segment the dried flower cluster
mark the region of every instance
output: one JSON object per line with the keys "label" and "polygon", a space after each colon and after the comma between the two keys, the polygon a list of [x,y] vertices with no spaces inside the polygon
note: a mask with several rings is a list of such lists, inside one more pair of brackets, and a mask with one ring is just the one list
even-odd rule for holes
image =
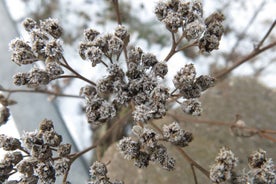
{"label": "dried flower cluster", "polygon": [[210,173],[210,178],[213,182],[217,183],[221,183],[225,181],[230,179],[232,175],[234,167],[236,166],[238,161],[237,157],[235,157],[234,153],[229,149],[225,147],[224,147],[222,148],[221,148],[218,155],[215,160],[216,163],[215,164],[211,166]]}
{"label": "dried flower cluster", "polygon": [[16,101],[10,99],[6,97],[1,93],[0,94],[0,127],[5,124],[6,124],[6,123],[9,119],[10,115],[10,111],[8,107],[8,106],[16,104]]}
{"label": "dried flower cluster", "polygon": [[234,155],[232,151],[224,147],[220,150],[219,154],[216,158],[216,163],[211,166],[210,173],[210,179],[215,183],[224,183],[228,181],[235,184],[275,184],[276,178],[275,167],[271,158],[267,158],[265,150],[259,150],[251,154],[248,159],[248,163],[250,170],[247,172],[245,172],[245,169],[237,174],[234,170],[234,168],[237,164],[237,159]]}
{"label": "dried flower cluster", "polygon": [[63,69],[60,65],[60,61],[62,57],[63,51],[61,44],[60,38],[62,34],[62,28],[55,19],[50,18],[40,22],[40,25],[32,19],[28,18],[23,22],[23,26],[30,36],[30,42],[25,41],[22,39],[17,38],[11,41],[10,45],[10,49],[12,52],[12,56],[11,60],[20,66],[20,65],[24,65],[31,64],[38,61],[42,61],[45,66],[43,69],[36,67],[32,68],[31,71],[27,72],[19,73],[14,76],[14,84],[21,86],[21,85],[25,85],[31,88],[36,88],[42,85],[46,85],[57,77],[64,73]]}
{"label": "dried flower cluster", "polygon": [[111,182],[110,180],[107,176],[108,171],[105,164],[97,161],[93,163],[93,164],[90,168],[90,174],[91,178],[88,184],[102,184],[100,183],[109,184],[124,184],[124,182],[115,180],[117,181]]}
{"label": "dried flower cluster", "polygon": [[169,156],[167,152],[167,148],[159,141],[166,141],[178,146],[183,147],[187,146],[191,142],[193,138],[191,133],[181,129],[178,123],[175,122],[171,124],[163,127],[162,135],[158,135],[154,130],[136,125],[133,127],[132,131],[136,137],[136,139],[130,137],[126,137],[121,140],[118,144],[118,148],[124,157],[126,159],[130,160],[134,160],[136,167],[143,168],[148,166],[150,161],[160,164],[164,169],[169,171],[174,169],[175,163],[175,159]]}
{"label": "dried flower cluster", "polygon": [[194,115],[200,115],[202,111],[201,104],[199,100],[197,99],[200,97],[201,93],[202,92],[209,88],[214,86],[215,80],[213,77],[206,75],[202,75],[198,77],[196,77],[196,72],[195,68],[193,64],[186,64],[183,68],[182,67],[178,73],[174,76],[173,82],[175,87],[179,92],[179,94],[185,98],[186,100],[183,101],[182,106],[183,111],[186,113]]}
{"label": "dried flower cluster", "polygon": [[203,12],[202,3],[195,1],[189,2],[182,0],[173,0],[165,2],[162,1],[158,3],[155,9],[155,13],[157,17],[161,22],[165,24],[167,29],[172,32],[176,33],[181,28],[183,32],[183,36],[188,40],[186,41],[194,40],[198,40],[199,43],[198,46],[201,52],[210,52],[215,49],[218,49],[219,43],[224,30],[222,24],[223,19],[224,21],[224,16],[220,13],[216,12],[211,15],[204,20],[203,16]]}
{"label": "dried flower cluster", "polygon": [[0,164],[0,174],[1,172],[0,182],[4,182],[6,180],[12,175],[17,172],[21,173],[21,178],[17,181],[12,180],[8,182],[21,183],[39,183],[37,182],[48,184],[56,182],[56,176],[63,175],[69,170],[71,162],[69,155],[71,151],[71,144],[62,144],[62,136],[56,133],[54,129],[53,122],[45,119],[41,122],[40,127],[38,131],[30,132],[26,132],[21,138],[21,140],[12,137],[8,137],[4,135],[0,135],[0,148],[2,148],[6,151],[8,151],[4,158]]}
{"label": "dried flower cluster", "polygon": [[[87,59],[92,62],[92,66],[96,66],[98,64],[102,64],[106,66],[108,74],[99,80],[96,86],[87,86],[82,88],[81,93],[86,97],[86,114],[90,123],[98,125],[97,122],[105,122],[107,119],[112,118],[116,115],[122,105],[127,105],[131,102],[133,102],[136,110],[133,112],[135,121],[145,123],[149,120],[155,118],[160,118],[165,115],[166,110],[165,106],[166,102],[169,97],[168,89],[161,86],[159,80],[163,78],[167,73],[168,69],[166,63],[158,61],[155,55],[143,52],[141,48],[137,47],[131,48],[128,49],[127,67],[127,71],[123,70],[122,65],[119,65],[119,56],[126,44],[125,40],[129,37],[127,30],[124,26],[118,26],[113,34],[100,35],[98,31],[91,29],[85,31],[85,41],[80,44],[79,53],[83,59]],[[104,99],[104,97],[109,96],[109,101]]]}

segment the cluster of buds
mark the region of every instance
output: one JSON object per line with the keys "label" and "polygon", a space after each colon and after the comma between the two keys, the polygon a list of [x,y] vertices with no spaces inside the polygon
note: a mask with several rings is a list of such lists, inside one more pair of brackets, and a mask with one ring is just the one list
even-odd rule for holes
{"label": "cluster of buds", "polygon": [[12,52],[12,56],[11,60],[20,66],[34,63],[38,61],[42,61],[45,67],[42,69],[38,68],[34,68],[29,72],[18,73],[14,77],[14,84],[19,85],[25,85],[31,88],[36,88],[42,85],[46,85],[52,80],[64,73],[63,69],[60,65],[60,59],[62,58],[63,50],[61,44],[60,38],[62,34],[62,28],[55,19],[50,18],[40,22],[39,24],[31,18],[28,18],[23,21],[23,26],[30,36],[30,42],[17,38],[11,41],[10,45],[10,49]]}
{"label": "cluster of buds", "polygon": [[261,150],[256,151],[249,156],[248,160],[248,164],[250,169],[248,173],[247,174],[247,181],[249,181],[251,183],[263,183],[272,184],[276,183],[276,173],[275,166],[271,158],[267,158],[266,153],[264,150],[260,149]]}
{"label": "cluster of buds", "polygon": [[8,107],[8,106],[16,104],[16,102],[15,101],[10,99],[6,97],[1,93],[0,94],[0,126],[6,124],[6,123],[9,119],[10,115],[10,111]]}
{"label": "cluster of buds", "polygon": [[169,171],[174,169],[175,165],[175,159],[169,156],[167,152],[167,148],[159,141],[166,141],[178,146],[183,147],[187,146],[191,142],[193,138],[191,133],[184,130],[180,128],[179,124],[175,122],[171,124],[163,127],[162,135],[158,135],[154,130],[143,127],[137,125],[133,127],[132,131],[137,138],[125,137],[119,141],[118,146],[119,151],[121,152],[125,159],[134,160],[136,167],[143,168],[148,166],[150,161],[160,164],[164,169]]}
{"label": "cluster of buds", "polygon": [[221,148],[218,155],[215,160],[215,164],[212,165],[210,171],[210,179],[215,183],[222,183],[228,180],[232,177],[234,167],[236,166],[238,161],[237,157],[235,157],[234,153],[229,149],[225,147]]}
{"label": "cluster of buds", "polygon": [[91,178],[88,184],[98,184],[102,183],[109,184],[121,184],[125,183],[121,181],[117,181],[117,180],[113,182],[110,181],[109,177],[107,177],[108,170],[107,169],[106,165],[103,163],[97,161],[93,163],[93,164],[90,168],[90,174]]}
{"label": "cluster of buds", "polygon": [[[34,132],[26,132],[21,138],[21,142],[19,139],[2,135],[0,137],[0,147],[4,149],[5,151],[9,151],[4,157],[0,164],[1,175],[0,180],[1,182],[5,182],[10,176],[17,172],[21,173],[21,178],[17,181],[12,180],[13,182],[18,183],[55,183],[56,179],[56,176],[63,175],[69,170],[71,162],[69,155],[71,151],[71,144],[61,144],[62,140],[62,136],[56,133],[54,129],[53,122],[45,119],[41,122],[39,130]],[[54,152],[58,157],[54,158]]]}
{"label": "cluster of buds", "polygon": [[219,43],[223,32],[222,21],[224,20],[224,16],[220,13],[214,13],[208,17],[204,20],[203,16],[203,12],[202,3],[197,1],[187,2],[183,0],[170,0],[166,2],[159,2],[155,9],[155,13],[159,21],[165,24],[167,29],[175,34],[182,27],[182,31],[183,37],[187,39],[187,41],[194,40],[200,41],[198,45],[201,52],[210,52],[215,49],[218,49]]}
{"label": "cluster of buds", "polygon": [[182,104],[182,108],[184,112],[189,114],[196,115],[200,115],[202,111],[201,104],[199,100],[198,99],[201,95],[202,92],[209,88],[214,86],[215,82],[214,78],[208,75],[202,75],[198,77],[196,77],[196,72],[195,68],[193,64],[186,64],[183,68],[182,67],[178,73],[174,76],[173,82],[175,87],[179,92],[179,94],[185,98],[185,99]]}
{"label": "cluster of buds", "polygon": [[239,184],[275,184],[276,180],[276,176],[275,167],[271,158],[267,158],[265,150],[261,150],[256,151],[249,156],[248,161],[248,165],[250,169],[247,173],[244,168],[241,172],[237,173],[233,170],[237,163],[237,159],[232,152],[228,149],[222,147],[219,154],[216,159],[216,163],[211,166],[210,173],[210,179],[215,183],[224,183],[228,181],[232,183]]}
{"label": "cluster of buds", "polygon": [[[148,53],[144,53],[142,49],[138,47],[131,48],[127,48],[127,68],[126,72],[119,63],[119,56],[128,43],[129,35],[125,27],[120,25],[118,26],[113,34],[101,35],[97,30],[89,29],[84,32],[85,40],[80,44],[79,51],[80,56],[84,59],[87,59],[92,62],[92,66],[96,66],[98,64],[103,64],[107,69],[108,74],[98,81],[96,86],[87,86],[82,88],[81,93],[86,97],[86,112],[89,122],[97,125],[97,121],[103,122],[115,116],[119,108],[123,105],[127,105],[131,102],[133,102],[136,110],[133,112],[135,121],[145,123],[149,120],[155,118],[160,118],[164,116],[166,112],[165,104],[169,96],[168,89],[160,85],[159,80],[164,78],[168,71],[166,63],[158,61],[155,55]],[[104,100],[104,98],[109,100],[110,101]]]}

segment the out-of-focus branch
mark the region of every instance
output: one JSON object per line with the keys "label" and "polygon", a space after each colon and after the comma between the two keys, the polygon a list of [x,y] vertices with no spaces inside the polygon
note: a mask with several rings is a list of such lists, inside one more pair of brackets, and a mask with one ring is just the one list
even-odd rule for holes
{"label": "out-of-focus branch", "polygon": [[276,139],[268,134],[272,134],[276,135],[276,130],[265,129],[261,129],[253,127],[249,127],[244,125],[239,125],[236,121],[240,119],[238,118],[236,118],[236,120],[232,122],[228,122],[216,121],[201,119],[195,118],[185,115],[175,115],[171,113],[167,113],[167,115],[171,116],[171,117],[179,122],[183,122],[183,121],[187,122],[191,122],[201,124],[205,124],[217,126],[225,126],[231,128],[232,130],[234,129],[238,129],[243,131],[247,133],[251,136],[255,135],[259,135],[260,137],[264,138],[273,142],[276,142]]}
{"label": "out-of-focus branch", "polygon": [[236,49],[239,45],[242,39],[246,34],[248,30],[253,24],[253,23],[256,19],[256,18],[261,11],[264,6],[266,2],[267,1],[263,0],[261,4],[259,6],[255,11],[253,15],[244,29],[240,34],[238,34],[236,43],[233,46],[230,52],[230,53],[227,58],[230,59],[233,55],[235,53]]}
{"label": "out-of-focus branch", "polygon": [[227,68],[216,74],[214,76],[217,80],[221,80],[222,79],[233,70],[242,64],[246,62],[263,52],[267,50],[276,46],[276,41],[273,42],[261,48],[261,47],[275,26],[276,22],[276,20],[274,20],[274,21],[267,32],[264,36],[251,53],[245,56],[239,60],[234,63],[233,65],[228,68]]}

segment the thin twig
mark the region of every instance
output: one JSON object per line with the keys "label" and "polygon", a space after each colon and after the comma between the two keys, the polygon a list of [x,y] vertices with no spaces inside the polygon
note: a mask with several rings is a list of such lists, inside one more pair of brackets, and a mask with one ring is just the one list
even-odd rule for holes
{"label": "thin twig", "polygon": [[253,15],[244,29],[237,37],[237,41],[236,42],[233,46],[230,52],[230,53],[227,58],[231,58],[235,52],[236,48],[238,48],[239,45],[242,39],[243,38],[250,27],[251,25],[252,27],[253,23],[256,19],[256,18],[261,11],[261,10],[264,6],[265,5],[265,1],[263,0],[261,4],[259,5],[258,9],[256,9]]}
{"label": "thin twig", "polygon": [[97,84],[92,81],[86,78],[80,74],[71,67],[63,56],[62,57],[62,61],[65,63],[60,62],[60,65],[64,67],[76,75],[76,78],[78,78],[94,86],[97,86],[95,85]]}
{"label": "thin twig", "polygon": [[52,91],[44,90],[37,89],[33,90],[17,89],[9,89],[1,88],[0,91],[11,93],[40,93],[45,94],[52,95],[60,97],[65,97],[80,98],[84,98],[78,95],[65,94],[53,92]]}
{"label": "thin twig", "polygon": [[196,184],[198,184],[196,173],[193,165],[191,164],[190,164],[193,175],[195,183]]}
{"label": "thin twig", "polygon": [[[121,25],[122,25],[122,21],[121,19],[119,7],[119,3],[118,0],[113,0],[112,3],[113,1],[113,5],[115,10],[117,21],[118,24]],[[127,45],[124,44],[123,49],[124,54],[126,61],[128,60],[127,49]]]}
{"label": "thin twig", "polygon": [[220,72],[216,74],[215,75],[214,77],[219,80],[221,80],[223,78],[233,70],[242,64],[253,58],[263,52],[275,46],[276,46],[276,41],[273,42],[262,48],[255,50],[255,49],[249,54],[236,62],[230,67],[226,69],[225,69]]}
{"label": "thin twig", "polygon": [[275,19],[273,23],[263,38],[255,48],[255,49],[259,49],[263,44],[264,42],[267,38],[275,26],[276,25],[276,21]]}

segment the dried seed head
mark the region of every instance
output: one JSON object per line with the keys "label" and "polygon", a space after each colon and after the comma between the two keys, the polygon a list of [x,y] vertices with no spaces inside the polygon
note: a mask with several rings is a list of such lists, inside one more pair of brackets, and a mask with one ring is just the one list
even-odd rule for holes
{"label": "dried seed head", "polygon": [[86,51],[85,54],[85,58],[87,58],[92,62],[92,66],[94,67],[98,64],[101,63],[102,59],[103,53],[98,47],[92,46],[93,47],[89,47]]}
{"label": "dried seed head", "polygon": [[181,105],[182,109],[185,113],[190,114],[196,116],[200,116],[202,112],[201,102],[197,99],[188,99],[184,101]]}
{"label": "dried seed head", "polygon": [[157,62],[158,64],[158,61],[155,55],[151,53],[145,53],[147,54],[143,54],[141,58],[142,63],[146,69],[147,69],[154,66]]}
{"label": "dried seed head", "polygon": [[57,59],[60,59],[62,55],[63,51],[61,44],[59,40],[53,40],[48,42],[47,43],[45,48],[45,52],[46,56]]}
{"label": "dried seed head", "polygon": [[91,42],[100,34],[97,30],[93,29],[86,29],[85,31],[84,29],[84,34],[85,40],[89,42],[90,40]]}
{"label": "dried seed head", "polygon": [[140,152],[138,156],[139,157],[137,157],[134,159],[135,163],[134,161],[135,166],[137,166],[139,168],[144,168],[148,166],[149,164],[150,159],[150,155],[148,153],[144,152]]}
{"label": "dried seed head", "polygon": [[175,145],[182,147],[188,146],[188,145],[193,139],[193,137],[191,133],[186,131],[182,129],[181,128],[178,123],[174,122],[172,124],[168,125],[164,125],[163,128],[163,135],[165,139]]}
{"label": "dried seed head", "polygon": [[42,132],[54,130],[54,126],[52,121],[50,120],[45,119],[40,123],[40,127],[39,128],[41,132],[42,130]]}
{"label": "dried seed head", "polygon": [[216,163],[211,166],[210,173],[210,178],[213,182],[218,183],[225,182],[225,181],[230,179],[231,178],[234,167],[236,166],[238,161],[237,156],[236,158],[234,154],[229,148],[223,147],[220,150],[218,155],[215,160]]}
{"label": "dried seed head", "polygon": [[214,86],[215,84],[215,78],[212,77],[208,75],[202,75],[198,77],[197,76],[195,83],[195,85],[198,85],[200,87],[201,91],[204,91],[209,88]]}
{"label": "dried seed head", "polygon": [[38,176],[40,181],[43,183],[55,183],[56,179],[55,174],[55,170],[51,164],[47,162],[39,162],[36,167],[35,170]]}
{"label": "dried seed head", "polygon": [[51,148],[47,145],[46,144],[40,145],[35,144],[32,146],[31,155],[38,160],[43,162],[46,161],[52,157],[52,152]]}
{"label": "dried seed head", "polygon": [[186,64],[181,70],[177,72],[177,73],[174,77],[173,82],[175,87],[179,89],[181,89],[191,85],[194,81],[196,76],[196,72],[195,68],[193,64]]}
{"label": "dried seed head", "polygon": [[37,161],[33,158],[28,158],[23,160],[18,164],[16,166],[17,168],[20,173],[24,174],[24,175],[29,177],[29,176],[33,175],[34,171],[34,168],[37,163]]}
{"label": "dried seed head", "polygon": [[267,152],[261,149],[259,149],[259,150],[253,153],[249,156],[248,161],[249,167],[253,169],[254,168],[261,168],[263,164],[265,164],[266,161],[267,163],[266,153]]}
{"label": "dried seed head", "polygon": [[58,134],[53,130],[49,130],[51,131],[45,131],[43,134],[43,138],[44,142],[51,146],[55,147],[59,146],[62,141],[62,136]]}
{"label": "dried seed head", "polygon": [[58,148],[57,152],[60,157],[64,157],[70,154],[71,152],[71,145],[69,144],[60,144],[58,147]]}
{"label": "dried seed head", "polygon": [[71,164],[69,159],[65,157],[63,157],[54,161],[54,166],[55,172],[57,176],[63,175],[69,170],[70,166],[70,164]]}
{"label": "dried seed head", "polygon": [[107,172],[108,172],[106,167],[105,164],[104,164],[100,162],[96,161],[97,162],[94,162],[92,166],[90,168],[90,175],[93,177],[102,178],[106,176]]}
{"label": "dried seed head", "polygon": [[121,25],[118,25],[116,29],[115,28],[115,32],[114,35],[118,37],[125,42],[128,41],[130,35],[129,35],[128,31],[125,26]]}
{"label": "dried seed head", "polygon": [[46,73],[47,71],[51,79],[52,80],[59,76],[63,74],[64,72],[61,66],[58,64],[54,62],[48,62],[46,65]]}
{"label": "dried seed head", "polygon": [[62,33],[63,33],[63,29],[62,28],[59,24],[57,19],[56,19],[49,18],[45,20],[40,22],[40,24],[41,28],[51,35],[52,37],[56,39],[61,37]]}
{"label": "dried seed head", "polygon": [[128,63],[133,63],[138,64],[140,63],[143,52],[143,50],[139,47],[135,47],[128,50]]}
{"label": "dried seed head", "polygon": [[27,32],[31,32],[33,29],[38,27],[37,22],[31,18],[26,18],[23,22],[22,24],[24,28]]}
{"label": "dried seed head", "polygon": [[164,78],[168,71],[168,67],[166,63],[164,62],[157,62],[159,63],[155,64],[153,69],[155,76],[160,76],[158,77]]}
{"label": "dried seed head", "polygon": [[3,134],[0,134],[0,148],[2,148],[6,151],[12,151],[18,149],[22,148],[21,147],[21,141],[20,143],[19,139],[11,137],[9,137]]}
{"label": "dried seed head", "polygon": [[12,163],[14,166],[18,164],[22,159],[23,161],[23,156],[21,152],[19,151],[16,151],[12,152],[7,152],[9,153],[5,154],[4,159],[4,161]]}
{"label": "dried seed head", "polygon": [[124,137],[124,138],[120,140],[117,146],[120,152],[124,157],[124,158],[129,160],[132,159],[137,158],[140,153],[140,143],[133,140],[129,137]]}

